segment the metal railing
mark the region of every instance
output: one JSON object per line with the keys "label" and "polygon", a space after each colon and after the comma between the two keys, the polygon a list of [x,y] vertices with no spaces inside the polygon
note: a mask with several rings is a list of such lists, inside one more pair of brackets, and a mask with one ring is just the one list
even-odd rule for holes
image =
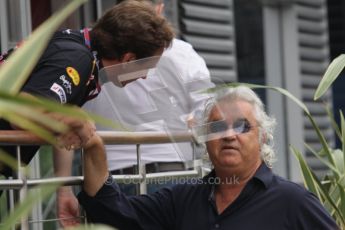
{"label": "metal railing", "polygon": [[[147,191],[146,187],[149,180],[165,177],[173,178],[188,177],[199,177],[203,176],[202,164],[198,161],[197,163],[193,162],[194,166],[192,170],[155,173],[146,174],[145,167],[141,159],[140,144],[155,144],[177,142],[194,142],[192,134],[189,132],[178,132],[170,133],[169,135],[164,132],[114,132],[102,131],[97,133],[103,140],[104,144],[136,144],[138,174],[130,175],[113,175],[115,180],[120,183],[130,179],[131,183],[138,183],[140,194],[143,194]],[[0,180],[0,190],[18,190],[19,194],[19,202],[23,200],[27,195],[28,190],[33,187],[39,185],[44,185],[60,183],[62,186],[73,185],[81,185],[83,181],[83,176],[58,177],[38,179],[29,179],[26,177],[20,162],[20,150],[19,146],[24,145],[42,145],[47,144],[46,142],[34,135],[24,131],[0,131],[0,145],[17,145],[18,179],[12,179]],[[27,216],[21,219],[21,229],[29,229],[29,222]],[[14,200],[13,199],[14,195],[12,194],[10,198],[11,207],[13,207]],[[46,220],[37,220],[37,222],[42,222]]]}

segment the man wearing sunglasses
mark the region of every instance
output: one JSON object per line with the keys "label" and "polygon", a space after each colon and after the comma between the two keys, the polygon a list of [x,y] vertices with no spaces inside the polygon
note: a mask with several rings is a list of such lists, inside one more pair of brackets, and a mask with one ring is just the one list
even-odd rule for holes
{"label": "man wearing sunglasses", "polygon": [[265,113],[261,100],[251,89],[244,87],[230,89],[218,96],[208,104],[205,114],[205,124],[198,127],[195,133],[196,137],[205,142],[214,168],[210,174],[200,180],[194,180],[189,183],[177,185],[171,188],[164,188],[151,195],[134,196],[128,197],[121,192],[118,186],[109,175],[104,147],[100,138],[96,135],[84,146],[85,154],[84,162],[85,170],[83,190],[78,196],[79,201],[86,211],[89,221],[111,225],[121,229],[231,229],[235,230],[250,229],[338,229],[334,221],[314,195],[302,187],[273,174],[271,168],[274,157],[273,144],[273,133],[275,121]]}

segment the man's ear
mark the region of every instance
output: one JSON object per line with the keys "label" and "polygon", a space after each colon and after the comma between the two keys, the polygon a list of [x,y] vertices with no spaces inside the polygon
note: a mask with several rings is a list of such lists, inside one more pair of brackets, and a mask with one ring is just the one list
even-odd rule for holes
{"label": "man's ear", "polygon": [[136,56],[135,54],[131,52],[128,52],[124,54],[121,59],[121,63],[129,62],[132,61],[136,60]]}
{"label": "man's ear", "polygon": [[264,133],[263,132],[262,137],[261,143],[262,142],[261,144],[263,144],[267,143],[267,135],[268,134]]}
{"label": "man's ear", "polygon": [[155,7],[155,9],[158,15],[163,15],[165,5],[163,4],[165,3],[158,3]]}

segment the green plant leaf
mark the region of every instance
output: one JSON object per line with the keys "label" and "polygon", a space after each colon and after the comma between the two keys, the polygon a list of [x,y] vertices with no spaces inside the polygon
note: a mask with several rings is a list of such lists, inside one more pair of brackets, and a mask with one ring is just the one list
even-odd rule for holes
{"label": "green plant leaf", "polygon": [[[338,201],[339,196],[339,192],[337,186],[333,185],[337,182],[333,181],[331,181],[331,186],[328,193],[330,195],[331,199],[336,201],[337,199]],[[334,216],[335,215],[335,211],[329,201],[327,200],[322,199],[323,206],[329,211],[332,216]]]}
{"label": "green plant leaf", "polygon": [[47,112],[57,112],[62,114],[80,118],[81,119],[88,119],[90,118],[86,112],[80,109],[80,108],[73,105],[63,104],[61,104],[55,101],[43,98],[38,96],[34,98],[32,97],[28,97],[21,95],[12,95],[9,93],[0,91],[0,100],[3,101],[8,101],[8,102],[20,105],[27,107],[31,107],[37,109]]}
{"label": "green plant leaf", "polygon": [[332,126],[339,139],[341,140],[341,131],[333,115],[333,110],[332,112],[330,107],[326,105],[327,106],[325,106],[328,117],[330,119],[331,123]]}
{"label": "green plant leaf", "polygon": [[46,128],[46,129],[54,131],[60,133],[67,131],[68,127],[52,118],[40,109],[34,107],[18,104],[12,101],[13,102],[4,102],[0,100],[0,114],[9,114],[6,116],[11,116],[11,114],[15,114],[14,115],[23,117],[25,120],[29,120]]}
{"label": "green plant leaf", "polygon": [[32,208],[38,201],[42,199],[42,200],[45,199],[53,194],[59,186],[61,184],[49,184],[51,185],[40,186],[36,188],[40,190],[39,194],[36,190],[31,190],[25,198],[19,205],[15,207],[14,212],[12,213],[7,217],[5,219],[1,225],[1,229],[4,230],[9,230],[13,228],[19,221],[22,217],[27,216],[32,209]]}
{"label": "green plant leaf", "polygon": [[4,92],[0,92],[0,117],[1,117],[18,126],[33,133],[49,143],[55,144],[55,137],[56,133],[63,133],[69,128],[64,124],[46,115],[49,113],[58,114],[67,116],[76,117],[79,119],[92,120],[107,127],[111,127],[115,130],[128,130],[114,121],[95,115],[88,113],[78,107],[69,105],[63,105],[57,102],[39,97],[34,98],[32,97],[26,97],[22,95],[14,95]]}
{"label": "green plant leaf", "polygon": [[[345,193],[344,189],[345,190],[344,186],[338,183],[337,184],[338,188],[340,192],[340,210],[343,215],[343,219],[345,220]],[[344,223],[345,225],[345,222]]]}
{"label": "green plant leaf", "polygon": [[[10,103],[16,104],[32,108],[33,110],[36,109],[43,110],[47,112],[55,112],[66,115],[83,119],[92,119],[101,124],[111,127],[115,129],[125,130],[127,129],[118,123],[95,114],[89,113],[83,110],[81,110],[77,107],[73,105],[65,104],[61,104],[55,101],[54,101],[40,97],[39,96],[34,98],[22,96],[23,95],[12,95],[8,93],[0,91],[0,103],[4,100]],[[50,125],[49,127],[53,129]]]}
{"label": "green plant leaf", "polygon": [[33,32],[20,48],[15,51],[6,61],[1,67],[0,72],[0,91],[7,92],[14,94],[18,93],[21,88],[32,71],[34,67],[47,45],[52,35],[61,23],[74,11],[82,4],[86,2],[86,0],[72,0],[67,6],[44,22],[40,27]]}
{"label": "green plant leaf", "polygon": [[336,174],[337,174],[338,179],[341,173],[337,167],[332,165],[333,164],[331,164],[326,160],[322,157],[314,150],[307,144],[305,143],[306,148],[316,157],[326,166]]}
{"label": "green plant leaf", "polygon": [[342,139],[341,137],[342,144],[342,148],[344,163],[344,168],[345,166],[345,121],[344,116],[341,110],[340,113],[341,127]]}
{"label": "green plant leaf", "polygon": [[[0,150],[0,162],[8,166],[12,169],[16,171],[18,171],[18,164],[16,159],[9,154],[7,153],[1,149]],[[29,175],[30,172],[28,167],[25,167],[23,172],[25,175]]]}
{"label": "green plant leaf", "polygon": [[331,62],[331,63],[328,67],[318,87],[314,95],[314,100],[316,100],[322,96],[336,79],[344,68],[345,66],[345,55],[343,54],[341,54]]}
{"label": "green plant leaf", "polygon": [[342,225],[345,225],[345,214],[341,212],[341,211],[336,204],[338,202],[332,199],[327,191],[325,191],[321,183],[315,174],[311,171],[310,171],[315,184],[317,184],[319,192],[319,194],[324,198],[320,200],[326,200],[331,206],[333,210],[329,210],[331,213],[332,211],[340,218],[336,218],[334,219],[340,220]]}
{"label": "green plant leaf", "polygon": [[332,182],[331,180],[333,179],[329,177],[330,176],[326,174],[322,180],[322,184],[324,188],[327,192],[329,192],[331,188]]}
{"label": "green plant leaf", "polygon": [[298,161],[304,178],[304,182],[307,188],[312,192],[319,197],[320,200],[323,198],[321,197],[318,189],[317,190],[317,185],[314,180],[312,173],[309,167],[303,157],[300,151],[299,151],[293,147],[291,147],[292,152],[293,152],[296,157]]}
{"label": "green plant leaf", "polygon": [[329,161],[332,165],[335,165],[335,162],[333,158],[332,154],[330,150],[330,148],[324,136],[320,130],[316,123],[311,115],[312,114],[306,114],[311,122],[312,125],[317,134],[320,141],[322,145],[324,152],[327,157]]}
{"label": "green plant leaf", "polygon": [[344,156],[343,152],[339,149],[336,149],[332,151],[332,155],[334,156],[335,164],[336,167],[339,172],[344,175],[345,171],[344,170],[344,166],[343,162],[344,162],[343,158]]}
{"label": "green plant leaf", "polygon": [[56,143],[56,139],[52,132],[50,132],[46,129],[32,122],[24,117],[14,113],[5,113],[7,114],[3,114],[3,118],[9,121],[10,123],[15,124],[26,130],[27,130],[33,133],[44,140],[52,144],[54,144]]}

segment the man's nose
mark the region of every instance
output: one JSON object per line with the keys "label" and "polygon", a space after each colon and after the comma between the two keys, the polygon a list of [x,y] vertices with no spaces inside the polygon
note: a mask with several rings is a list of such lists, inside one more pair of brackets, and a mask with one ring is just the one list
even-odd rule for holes
{"label": "man's nose", "polygon": [[235,129],[230,128],[228,129],[223,133],[222,138],[228,139],[232,139],[236,138],[237,134],[234,130]]}

